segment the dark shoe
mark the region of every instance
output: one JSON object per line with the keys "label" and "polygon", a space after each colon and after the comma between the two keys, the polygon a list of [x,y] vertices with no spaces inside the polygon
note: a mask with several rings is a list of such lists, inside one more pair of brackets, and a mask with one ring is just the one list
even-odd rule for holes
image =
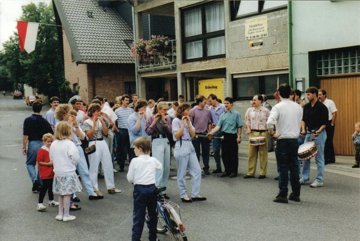
{"label": "dark shoe", "polygon": [[71,211],[76,211],[81,210],[81,207],[79,205],[75,204],[73,204],[70,208]]}
{"label": "dark shoe", "polygon": [[288,200],[286,196],[277,195],[275,199],[272,201],[279,203],[288,203]]}
{"label": "dark shoe", "polygon": [[243,178],[245,179],[254,178],[256,177],[252,175],[245,175]]}
{"label": "dark shoe", "polygon": [[356,164],[351,167],[353,168],[359,168],[360,166],[359,164]]}
{"label": "dark shoe", "polygon": [[273,179],[275,180],[279,180],[279,176],[278,176]]}
{"label": "dark shoe", "polygon": [[196,197],[192,197],[192,201],[203,201],[207,200],[207,198],[202,196],[198,196]]}
{"label": "dark shoe", "polygon": [[217,169],[212,172],[214,174],[222,173],[221,169]]}
{"label": "dark shoe", "polygon": [[226,177],[230,175],[228,174],[225,172],[221,174],[220,177]]}
{"label": "dark shoe", "polygon": [[35,181],[33,182],[32,191],[34,193],[38,193],[40,191],[41,187],[40,182],[39,181]]}
{"label": "dark shoe", "polygon": [[76,202],[76,203],[80,202],[80,199],[77,197],[71,199],[72,202]]}
{"label": "dark shoe", "polygon": [[204,169],[204,174],[206,175],[210,175],[210,173],[208,169]]}
{"label": "dark shoe", "polygon": [[188,197],[184,198],[181,198],[181,201],[185,203],[191,203],[192,201],[192,199]]}
{"label": "dark shoe", "polygon": [[267,177],[265,175],[261,175],[257,178],[260,179],[265,179]]}
{"label": "dark shoe", "polygon": [[228,176],[231,178],[237,177],[237,174],[233,173],[232,173]]}
{"label": "dark shoe", "polygon": [[89,198],[89,200],[99,200],[105,198],[102,196],[94,196],[90,195]]}
{"label": "dark shoe", "polygon": [[165,193],[164,195],[163,193],[163,197],[168,200],[171,198]]}
{"label": "dark shoe", "polygon": [[292,201],[299,202],[300,202],[300,200],[299,196],[294,195],[292,192],[291,194],[290,194],[288,199]]}

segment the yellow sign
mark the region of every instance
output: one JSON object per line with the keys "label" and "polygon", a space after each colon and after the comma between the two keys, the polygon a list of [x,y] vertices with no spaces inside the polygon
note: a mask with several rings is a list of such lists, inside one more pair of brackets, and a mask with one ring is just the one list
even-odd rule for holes
{"label": "yellow sign", "polygon": [[223,101],[224,99],[224,83],[225,79],[223,78],[219,78],[217,79],[213,79],[199,80],[198,83],[198,87],[199,95],[202,95],[206,97],[207,98],[210,94],[214,94],[220,99]]}

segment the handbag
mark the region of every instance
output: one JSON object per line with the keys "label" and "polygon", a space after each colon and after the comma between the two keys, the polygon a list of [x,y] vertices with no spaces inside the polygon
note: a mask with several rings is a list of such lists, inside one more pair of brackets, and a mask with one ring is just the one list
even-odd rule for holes
{"label": "handbag", "polygon": [[95,144],[89,146],[85,148],[85,152],[88,156],[89,155],[95,152],[96,150],[96,141]]}

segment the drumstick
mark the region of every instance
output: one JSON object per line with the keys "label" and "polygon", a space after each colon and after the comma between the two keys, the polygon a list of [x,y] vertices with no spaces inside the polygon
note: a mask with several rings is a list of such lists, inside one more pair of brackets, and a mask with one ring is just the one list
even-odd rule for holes
{"label": "drumstick", "polygon": [[[208,136],[207,135],[199,134],[194,137],[196,138],[208,138]],[[219,137],[214,136],[211,138],[219,139],[223,140],[225,138],[223,136]]]}

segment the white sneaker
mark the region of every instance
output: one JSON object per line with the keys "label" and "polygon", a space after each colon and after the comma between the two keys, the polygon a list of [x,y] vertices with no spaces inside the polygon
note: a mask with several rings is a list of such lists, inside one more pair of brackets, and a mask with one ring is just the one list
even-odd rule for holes
{"label": "white sneaker", "polygon": [[72,221],[76,219],[76,216],[70,215],[68,216],[64,216],[62,220],[65,222],[70,221]]}
{"label": "white sneaker", "polygon": [[316,180],[311,184],[310,183],[310,187],[314,188],[321,187],[324,185],[323,182]]}
{"label": "white sneaker", "polygon": [[118,171],[114,168],[113,167],[113,172],[116,173],[118,173]]}
{"label": "white sneaker", "polygon": [[55,218],[56,220],[61,221],[63,220],[63,216],[61,215],[57,215]]}
{"label": "white sneaker", "polygon": [[37,211],[42,212],[46,211],[46,206],[42,203],[38,203],[37,207]]}
{"label": "white sneaker", "polygon": [[53,200],[49,201],[48,205],[51,207],[54,207],[59,206],[59,203]]}

